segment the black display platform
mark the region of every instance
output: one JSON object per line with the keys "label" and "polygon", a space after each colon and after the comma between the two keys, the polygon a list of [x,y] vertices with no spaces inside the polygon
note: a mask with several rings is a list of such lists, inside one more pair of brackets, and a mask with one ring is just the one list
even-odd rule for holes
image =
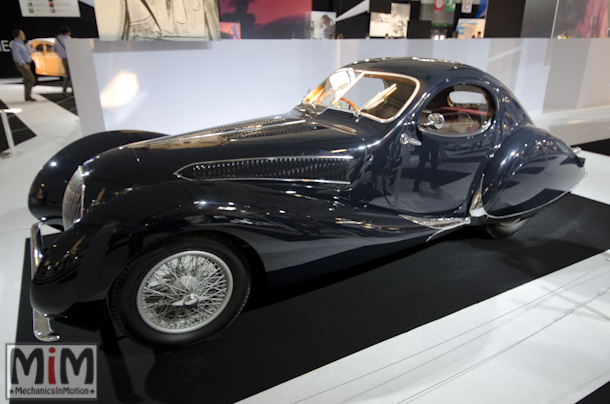
{"label": "black display platform", "polygon": [[597,153],[606,155],[610,155],[610,139],[603,140],[591,142],[576,145],[584,150]]}
{"label": "black display platform", "polygon": [[76,107],[74,95],[70,93],[68,97],[64,96],[61,92],[57,93],[51,93],[39,94],[60,106],[73,114],[78,115]]}
{"label": "black display platform", "polygon": [[[152,352],[116,335],[110,322],[100,331],[91,333],[54,322],[54,327],[62,336],[62,343],[99,343],[98,390],[100,403],[178,402],[233,403],[346,356],[602,252],[610,248],[610,206],[569,194],[557,203],[535,216],[516,236],[503,240],[491,240],[481,237],[476,229],[467,228],[425,245],[330,276],[292,286],[255,293],[238,319],[218,337],[196,346],[173,352]],[[36,342],[31,331],[31,310],[28,303],[29,257],[26,253],[16,342]]]}
{"label": "black display platform", "polygon": [[[16,114],[7,113],[7,117],[9,126],[10,126],[14,144],[17,145],[36,136],[21,120],[20,120]],[[0,152],[8,150],[9,146],[3,124],[0,121]],[[8,109],[8,106],[0,100],[0,109]]]}

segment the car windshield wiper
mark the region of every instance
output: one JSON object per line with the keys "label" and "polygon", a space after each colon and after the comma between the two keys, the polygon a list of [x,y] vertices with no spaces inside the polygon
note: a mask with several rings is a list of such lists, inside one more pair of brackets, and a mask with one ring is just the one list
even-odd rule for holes
{"label": "car windshield wiper", "polygon": [[343,84],[322,97],[319,101],[319,103],[322,103],[322,101],[332,95],[345,88],[349,83],[345,83]]}
{"label": "car windshield wiper", "polygon": [[373,108],[377,106],[398,88],[395,82],[391,86],[380,92],[372,98],[359,109],[354,113],[359,115],[361,111]]}

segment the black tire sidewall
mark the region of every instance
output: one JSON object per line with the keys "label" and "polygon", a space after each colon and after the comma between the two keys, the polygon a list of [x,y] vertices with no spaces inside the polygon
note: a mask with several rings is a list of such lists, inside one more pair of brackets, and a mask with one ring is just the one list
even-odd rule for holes
{"label": "black tire sidewall", "polygon": [[529,219],[530,218],[524,218],[511,225],[507,225],[499,223],[492,224],[483,226],[483,229],[486,234],[492,238],[497,239],[501,239],[509,237],[517,233],[521,228],[525,226]]}
{"label": "black tire sidewall", "polygon": [[[241,311],[249,294],[250,286],[250,276],[242,260],[235,250],[216,240],[204,238],[189,238],[174,240],[145,253],[129,265],[117,279],[113,287],[110,302],[112,314],[119,327],[130,338],[143,345],[159,349],[176,349],[192,345],[208,338],[218,333],[228,326]],[[153,329],[144,322],[140,316],[136,304],[138,290],[143,279],[158,262],[169,256],[184,251],[203,251],[211,253],[223,260],[228,266],[233,278],[233,290],[228,304],[219,315],[206,326],[193,331],[177,334],[164,333]]]}

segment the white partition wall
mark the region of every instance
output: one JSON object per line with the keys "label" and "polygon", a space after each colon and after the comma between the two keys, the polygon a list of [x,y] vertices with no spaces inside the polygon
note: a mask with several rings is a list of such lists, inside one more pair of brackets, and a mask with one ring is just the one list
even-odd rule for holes
{"label": "white partition wall", "polygon": [[174,134],[288,111],[311,89],[337,68],[353,61],[384,56],[412,56],[453,60],[475,66],[492,74],[510,88],[534,118],[544,111],[579,108],[610,103],[610,68],[610,41],[602,39],[581,39],[567,40],[524,38],[449,40],[258,40],[172,43],[164,42],[103,42],[96,40],[73,40],[68,49],[83,134],[99,132],[103,122],[103,130],[134,129]]}

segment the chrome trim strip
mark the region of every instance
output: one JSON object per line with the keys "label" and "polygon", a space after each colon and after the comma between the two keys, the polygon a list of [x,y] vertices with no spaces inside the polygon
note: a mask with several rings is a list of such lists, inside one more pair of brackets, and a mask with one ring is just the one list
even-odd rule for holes
{"label": "chrome trim strip", "polygon": [[445,232],[459,228],[467,225],[471,223],[470,217],[462,218],[426,218],[400,214],[399,216],[416,224],[430,228],[438,231],[429,236],[426,242],[428,242],[438,237]]}
{"label": "chrome trim strip", "polygon": [[470,217],[478,218],[480,217],[489,216],[485,209],[483,205],[482,196],[482,186],[484,179],[485,174],[482,174],[481,178],[472,199],[471,204],[469,209],[469,213]]}
{"label": "chrome trim strip", "polygon": [[[221,135],[227,135],[234,134],[251,131],[258,131],[266,129],[289,126],[301,124],[308,122],[305,120],[301,119],[292,121],[278,120],[278,122],[252,126],[247,126],[242,128],[225,130],[225,131],[214,132],[215,128],[208,130],[190,133],[179,137],[180,139],[185,138],[191,138],[196,139],[201,137]],[[227,127],[218,127],[222,129]]]}
{"label": "chrome trim strip", "polygon": [[[42,314],[33,309],[33,332],[35,337],[42,342],[54,342],[59,340],[61,337],[52,330],[49,319],[45,314]],[[31,277],[33,278],[37,271],[43,256],[42,251],[42,240],[40,228],[45,222],[40,222],[31,226],[30,252],[31,262]]]}
{"label": "chrome trim strip", "polygon": [[495,121],[494,119],[488,121],[480,128],[473,132],[459,133],[447,132],[443,132],[440,130],[432,128],[424,127],[423,128],[421,124],[417,124],[420,131],[436,136],[449,138],[453,138],[467,136],[471,137],[472,136],[477,136],[482,134],[487,131],[490,127]]}
{"label": "chrome trim strip", "polygon": [[427,227],[434,229],[443,231],[452,229],[460,227],[466,225],[470,223],[470,217],[463,218],[441,217],[442,218],[424,217],[418,217],[407,215],[401,214],[399,216],[414,223]]}

